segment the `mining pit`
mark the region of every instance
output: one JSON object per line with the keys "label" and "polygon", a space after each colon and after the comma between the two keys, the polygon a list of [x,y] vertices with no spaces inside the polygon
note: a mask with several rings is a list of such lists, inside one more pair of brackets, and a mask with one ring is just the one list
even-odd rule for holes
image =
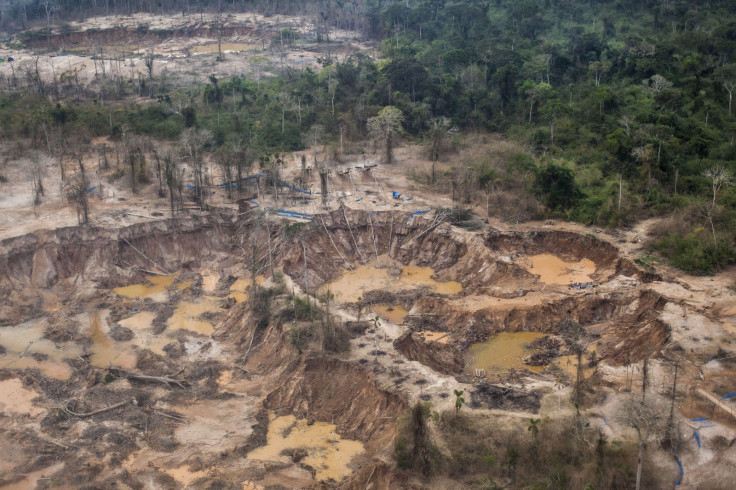
{"label": "mining pit", "polygon": [[[397,420],[416,401],[429,401],[436,411],[453,410],[453,389],[465,390],[472,412],[554,416],[571,409],[566,397],[576,376],[575,359],[564,340],[569,325],[580,325],[596,354],[581,372],[586,379],[597,379],[613,396],[628,378],[630,366],[668,350],[681,350],[693,364],[714,357],[715,339],[731,344],[730,336],[710,311],[696,310],[676,295],[683,284],[640,269],[606,239],[552,228],[510,233],[489,227],[475,233],[405,211],[360,211],[344,206],[315,216],[312,221],[284,221],[268,229],[254,219],[255,209],[242,206],[115,228],[71,227],[30,233],[0,241],[0,292],[7,300],[0,309],[0,420],[2,445],[16,449],[0,456],[0,488],[118,487],[129,488],[249,488],[345,485],[354,488],[398,482],[390,467]],[[314,302],[345,325],[350,348],[330,352],[324,338],[338,335],[296,310]],[[726,390],[733,366],[705,364],[706,388]],[[691,393],[680,409],[688,418],[714,414]],[[270,296],[270,312],[265,319],[249,299],[255,285]],[[707,325],[709,340],[696,338],[698,325]],[[726,415],[721,431],[734,432]]]}

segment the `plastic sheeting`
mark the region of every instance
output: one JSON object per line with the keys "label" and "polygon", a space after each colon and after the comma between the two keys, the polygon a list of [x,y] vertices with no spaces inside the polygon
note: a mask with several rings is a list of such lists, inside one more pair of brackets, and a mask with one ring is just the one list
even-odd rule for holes
{"label": "plastic sheeting", "polygon": [[426,213],[430,211],[429,209],[425,210],[418,210],[413,212],[410,216],[408,222],[408,224],[411,224],[415,215],[425,214]]}

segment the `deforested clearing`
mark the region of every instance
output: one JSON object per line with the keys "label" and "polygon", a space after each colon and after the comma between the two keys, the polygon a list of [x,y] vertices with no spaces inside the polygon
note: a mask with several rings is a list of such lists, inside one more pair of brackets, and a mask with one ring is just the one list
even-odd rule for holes
{"label": "deforested clearing", "polygon": [[0,20],[0,318],[0,489],[31,488],[530,488],[731,488],[736,474],[736,309],[732,92],[735,12],[731,3],[714,1],[696,12],[678,0],[654,5],[625,2],[556,6],[535,2],[332,2],[312,1],[127,4],[78,1],[58,5],[33,1],[10,5]]}

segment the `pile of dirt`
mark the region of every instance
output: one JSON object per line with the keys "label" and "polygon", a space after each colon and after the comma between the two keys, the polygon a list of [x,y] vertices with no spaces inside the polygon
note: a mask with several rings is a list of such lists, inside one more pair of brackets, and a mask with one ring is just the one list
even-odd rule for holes
{"label": "pile of dirt", "polygon": [[410,330],[394,341],[394,345],[395,349],[402,353],[410,360],[417,361],[443,374],[456,374],[462,372],[464,365],[463,357],[460,351],[456,348],[450,345],[437,342],[427,342],[417,338]]}
{"label": "pile of dirt", "polygon": [[335,359],[313,358],[304,361],[295,372],[285,375],[283,384],[266,397],[265,407],[272,410],[278,409],[280,413],[291,413],[298,417],[330,422],[337,425],[337,432],[344,437],[365,442],[368,447],[383,448],[394,435],[394,418],[408,408],[406,404],[399,396],[377,387],[368,371],[357,365]]}

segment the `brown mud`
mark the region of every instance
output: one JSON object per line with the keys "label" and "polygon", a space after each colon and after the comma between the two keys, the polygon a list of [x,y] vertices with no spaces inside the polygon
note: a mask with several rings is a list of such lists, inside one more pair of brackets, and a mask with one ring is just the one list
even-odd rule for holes
{"label": "brown mud", "polygon": [[[596,356],[596,370],[587,365],[583,375],[619,387],[622,370],[639,361],[675,351],[700,364],[717,354],[712,340],[729,338],[717,316],[733,317],[730,302],[694,310],[662,276],[640,270],[605,240],[565,231],[510,233],[489,229],[472,233],[403,212],[367,212],[345,208],[319,215],[300,229],[299,241],[283,238],[277,225],[272,238],[280,237],[273,278],[268,271],[256,280],[271,301],[267,319],[253,307],[250,273],[242,240],[265,238],[265,230],[249,228],[248,215],[226,210],[111,229],[88,227],[36,232],[0,242],[0,292],[10,299],[0,309],[0,393],[13,403],[0,403],[0,424],[7,429],[0,438],[18,448],[13,460],[0,459],[0,483],[18,483],[40,471],[38,487],[105,486],[116,480],[130,486],[309,486],[328,486],[341,479],[346,488],[384,487],[404,481],[391,462],[397,419],[416,401],[429,401],[437,412],[454,408],[453,389],[465,390],[470,413],[563,414],[562,392],[574,372],[554,366],[570,354],[564,341],[572,325],[579,325]],[[543,356],[530,360],[521,352],[506,366],[495,352],[478,369],[499,364],[500,370],[477,377],[467,353],[499,332],[524,334]],[[327,307],[319,298],[327,287],[342,291],[329,306],[336,320],[350,331],[350,351],[332,355],[323,349],[324,320],[297,317],[296,298]],[[732,366],[725,361],[703,386],[725,392]],[[533,262],[548,255],[552,277],[545,276]],[[44,311],[50,293],[58,300],[58,309]],[[689,366],[681,376],[694,379],[697,371]],[[361,296],[362,321],[357,321],[357,296]],[[583,280],[592,284],[583,288],[570,287]]]}

